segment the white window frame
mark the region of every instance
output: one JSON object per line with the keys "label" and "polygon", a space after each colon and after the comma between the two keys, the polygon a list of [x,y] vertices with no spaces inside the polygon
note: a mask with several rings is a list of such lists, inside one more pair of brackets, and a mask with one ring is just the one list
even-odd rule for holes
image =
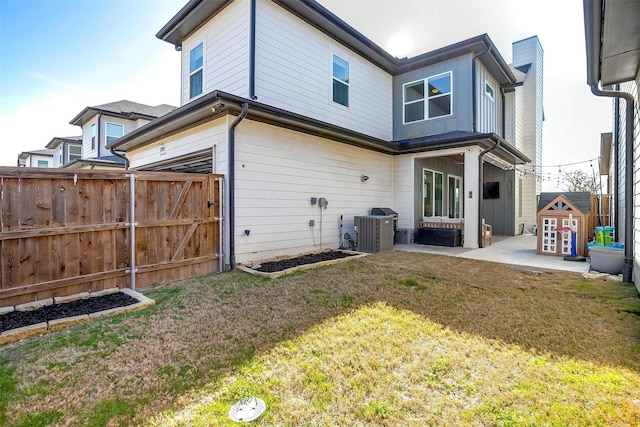
{"label": "white window frame", "polygon": [[[448,71],[446,72],[427,77],[425,80],[425,84],[426,108],[426,120],[433,120],[453,116],[453,97],[454,91],[452,71]],[[446,115],[442,115],[437,117],[429,117],[429,101],[435,99],[439,98],[449,96],[450,101],[449,106],[450,113]],[[449,75],[450,91],[446,93],[442,93],[431,97],[428,90],[429,84],[429,80],[437,78],[444,75]]]}
{"label": "white window frame", "polygon": [[[451,174],[448,174],[447,183],[447,212],[450,216],[452,209],[454,212],[454,218],[462,218],[464,213],[464,208],[463,204],[464,200],[464,187],[463,178],[459,176]],[[455,209],[455,205],[450,207],[451,199],[451,193],[452,189],[450,185],[450,180],[454,180],[454,183],[459,183],[458,206],[457,213]]]}
{"label": "white window frame", "polygon": [[[80,159],[82,158],[82,148],[81,146],[73,145],[69,145],[68,148],[67,157],[68,157],[67,161],[70,162],[73,160]],[[80,149],[79,150],[79,154],[73,154],[71,153],[71,149],[74,148]],[[72,155],[75,157],[72,160]]]}
{"label": "white window frame", "polygon": [[96,147],[96,124],[95,122],[91,124],[90,132],[91,144],[91,148],[93,151]]}
{"label": "white window frame", "polygon": [[[427,110],[426,103],[426,91],[425,87],[426,83],[426,79],[421,79],[413,81],[403,84],[403,91],[402,89],[403,97],[403,102],[402,106],[403,116],[403,123],[407,124],[420,122],[426,120],[426,114]],[[423,118],[421,119],[408,122],[406,120],[406,107],[407,105],[419,103],[419,102],[423,102]],[[417,83],[422,83],[423,87],[423,98],[415,100],[410,101],[406,102],[406,87],[409,86],[414,85]]]}
{"label": "white window frame", "polygon": [[[194,99],[201,96],[205,93],[205,81],[204,76],[205,54],[206,50],[204,41],[199,42],[194,47],[189,50],[187,61],[189,70],[187,86],[188,86],[188,99]],[[191,70],[191,53],[200,46],[202,46],[202,65],[198,68]],[[192,77],[201,72],[201,92],[192,96]]]}
{"label": "white window frame", "polygon": [[[495,101],[495,91],[492,85],[487,81],[485,81],[485,85],[484,90],[485,96],[491,100],[492,102]],[[491,93],[488,93],[490,92],[486,89],[490,89]]]}
{"label": "white window frame", "polygon": [[[445,72],[429,76],[423,79],[420,79],[409,82],[403,84],[403,88],[402,92],[403,96],[402,108],[403,114],[403,124],[411,124],[429,120],[436,120],[452,116],[454,113],[454,94],[453,71],[447,71]],[[435,117],[429,117],[429,101],[435,99],[446,96],[449,96],[450,102],[449,106],[450,112],[449,114]],[[429,80],[443,76],[444,75],[449,75],[450,91],[433,96],[429,96],[428,85],[429,87]],[[423,119],[407,122],[406,119],[406,106],[412,104],[419,102],[424,102],[424,114]],[[420,82],[423,82],[424,92],[424,98],[406,102],[406,87]]]}
{"label": "white window frame", "polygon": [[117,137],[112,141],[114,141],[124,136],[124,125],[120,124],[121,123],[109,122],[105,122],[105,146],[106,148],[109,144],[109,138],[110,136],[108,131],[109,129],[109,125],[119,126],[122,130],[122,135],[121,135]]}
{"label": "white window frame", "polygon": [[[331,59],[330,64],[331,70],[330,72],[332,77],[331,79],[330,94],[330,98],[333,104],[341,106],[345,108],[349,108],[350,102],[350,62],[345,59],[341,56],[335,53],[331,53]],[[346,86],[347,96],[346,105],[339,102],[335,100],[333,90],[334,82],[337,82],[345,86]],[[336,57],[337,58],[347,64],[347,82],[335,76],[333,70]]]}
{"label": "white window frame", "polygon": [[[445,204],[444,193],[445,193],[444,188],[445,183],[444,178],[445,176],[443,172],[433,170],[425,168],[423,168],[422,181],[423,185],[422,202],[422,209],[423,217],[443,216],[444,210],[445,209],[444,202]],[[427,216],[424,207],[424,201],[426,197],[426,192],[425,175],[429,172],[432,176],[433,188],[430,201],[431,205],[431,211],[432,215]],[[438,216],[436,210],[436,175],[439,175],[441,177],[440,200],[440,211]]]}

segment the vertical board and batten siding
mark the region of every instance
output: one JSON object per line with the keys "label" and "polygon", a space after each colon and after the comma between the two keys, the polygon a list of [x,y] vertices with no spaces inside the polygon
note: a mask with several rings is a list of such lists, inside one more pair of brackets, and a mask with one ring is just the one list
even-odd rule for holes
{"label": "vertical board and batten siding", "polygon": [[190,64],[190,51],[202,41],[204,54],[203,69],[203,94],[209,93],[215,90],[221,90],[242,97],[248,97],[249,61],[249,7],[247,1],[234,1],[223,9],[183,42],[181,54],[181,73],[182,77],[181,92],[181,106],[191,101],[189,96]]}
{"label": "vertical board and batten siding", "polygon": [[[472,125],[471,54],[467,54],[429,66],[398,75],[393,78],[393,117],[394,123],[393,128],[394,132],[393,139],[399,140],[455,131],[472,131]],[[452,115],[443,117],[404,124],[403,106],[403,84],[423,79],[450,71],[452,72],[452,88],[453,94]]]}
{"label": "vertical board and batten siding", "polygon": [[[0,303],[0,307],[60,296],[115,287],[130,287],[131,248],[130,215],[130,172],[119,171],[51,170],[44,171],[27,168],[0,168]],[[135,203],[137,287],[196,276],[217,270],[219,235],[217,215],[219,204],[217,183],[214,175],[160,174],[133,172],[136,177]],[[216,204],[208,208],[209,200]]]}
{"label": "vertical board and batten siding", "polygon": [[[256,93],[259,101],[267,104],[384,140],[392,140],[392,77],[378,67],[271,1],[257,0],[256,41]],[[332,63],[333,53],[349,63],[349,107],[332,102]]]}
{"label": "vertical board and batten siding", "polygon": [[[371,207],[392,207],[393,163],[392,156],[371,151],[282,128],[278,128],[245,119],[236,130],[235,219],[235,237],[236,259],[240,263],[321,249],[320,230],[322,221],[322,248],[338,248],[340,235],[339,218],[343,214],[344,230],[353,236],[353,217],[359,215],[369,215]],[[328,199],[328,207],[321,210],[318,205],[312,206],[309,200],[313,197]],[[361,174],[369,176],[369,181],[361,182]],[[315,226],[308,225],[310,220],[315,220]]]}
{"label": "vertical board and batten siding", "polygon": [[[495,133],[502,136],[502,98],[500,90],[500,86],[498,82],[481,61],[476,61],[476,92],[477,112],[476,131],[482,133]],[[492,100],[486,95],[485,86],[485,82],[489,84],[494,91],[494,99]]]}

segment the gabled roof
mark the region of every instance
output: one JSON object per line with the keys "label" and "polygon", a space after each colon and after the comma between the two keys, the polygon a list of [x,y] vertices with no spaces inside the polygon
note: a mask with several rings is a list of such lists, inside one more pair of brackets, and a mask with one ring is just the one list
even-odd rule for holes
{"label": "gabled roof", "polygon": [[18,157],[19,158],[26,158],[31,155],[51,156],[52,157],[54,155],[55,151],[50,149],[43,149],[39,150],[34,150],[21,152]]}
{"label": "gabled roof", "polygon": [[49,149],[54,149],[58,147],[60,145],[64,143],[77,143],[81,144],[82,142],[82,136],[75,136],[71,137],[56,137],[52,138],[48,144],[45,147]]}
{"label": "gabled roof", "polygon": [[177,107],[166,104],[151,106],[126,100],[118,101],[85,108],[69,122],[71,124],[81,126],[97,114],[101,114],[115,117],[119,117],[131,120],[145,119],[150,120],[160,117],[176,109]]}
{"label": "gabled roof", "polygon": [[[390,74],[395,75],[470,53],[477,54],[490,47],[490,52],[480,57],[481,62],[488,68],[500,84],[515,84],[515,78],[508,66],[487,34],[482,35],[411,58],[397,59],[314,0],[272,0],[272,1],[325,34],[347,47]],[[191,0],[155,35],[160,39],[175,45],[180,50],[183,41],[229,4],[232,0]]]}
{"label": "gabled roof", "polygon": [[561,195],[564,198],[574,206],[582,213],[589,213],[590,209],[591,193],[587,192],[550,192],[546,193],[540,193],[537,212],[539,212]]}

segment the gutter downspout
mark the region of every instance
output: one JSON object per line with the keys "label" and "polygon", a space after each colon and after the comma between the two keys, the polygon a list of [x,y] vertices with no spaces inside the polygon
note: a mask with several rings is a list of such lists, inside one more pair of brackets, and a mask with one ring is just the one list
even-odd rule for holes
{"label": "gutter downspout", "polygon": [[599,88],[597,83],[590,85],[593,94],[600,97],[623,98],[626,100],[626,107],[625,158],[625,238],[624,244],[625,252],[625,260],[623,270],[623,281],[626,283],[632,283],[633,260],[633,164],[634,151],[633,142],[634,120],[634,99],[631,94],[621,91],[604,91]]}
{"label": "gutter downspout", "polygon": [[475,55],[472,60],[472,132],[476,132],[476,125],[477,119],[476,120],[477,111],[477,107],[476,103],[477,99],[476,88],[477,87],[476,80],[476,63],[479,57],[490,52],[491,50],[491,46],[488,46],[485,50]]}
{"label": "gutter downspout", "polygon": [[[614,102],[614,177],[614,181],[612,186],[614,193],[614,225],[615,229],[614,234],[615,241],[619,241],[619,198],[617,197],[619,190],[619,163],[617,160],[619,156],[620,121],[619,117],[620,111],[620,99],[616,98]],[[616,84],[615,90],[620,90],[620,85]]]}
{"label": "gutter downspout", "polygon": [[118,153],[111,147],[109,147],[109,150],[111,153],[113,155],[124,160],[125,164],[125,170],[128,170],[129,168],[129,160],[125,156]]}
{"label": "gutter downspout", "polygon": [[229,152],[228,156],[229,182],[229,233],[230,255],[230,269],[234,271],[236,267],[235,252],[235,200],[234,202],[235,194],[235,130],[239,123],[247,116],[249,104],[245,102],[241,112],[232,123],[228,131],[228,138]]}
{"label": "gutter downspout", "polygon": [[482,227],[483,205],[483,183],[484,178],[483,169],[483,159],[485,155],[492,151],[496,149],[501,146],[501,141],[497,140],[494,144],[494,146],[486,149],[481,152],[479,156],[479,177],[478,200],[478,207],[479,205],[478,214],[478,239],[479,237],[478,243],[479,247],[483,249],[482,240],[482,235],[484,231]]}
{"label": "gutter downspout", "polygon": [[251,7],[250,14],[250,49],[249,56],[250,54],[249,62],[250,60],[249,69],[249,98],[253,100],[257,99],[255,92],[255,81],[256,49],[256,0],[251,0],[250,7]]}

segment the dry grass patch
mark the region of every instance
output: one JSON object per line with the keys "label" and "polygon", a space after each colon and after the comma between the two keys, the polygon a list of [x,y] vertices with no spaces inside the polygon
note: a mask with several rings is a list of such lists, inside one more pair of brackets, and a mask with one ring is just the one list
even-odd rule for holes
{"label": "dry grass patch", "polygon": [[[624,425],[623,420],[637,420],[631,392],[639,396],[640,346],[640,306],[634,286],[587,279],[572,274],[546,273],[539,276],[490,263],[439,256],[393,252],[269,280],[239,272],[213,275],[147,290],[157,306],[141,312],[125,314],[0,347],[0,425],[90,425],[175,424],[185,420],[214,424],[226,422],[226,413],[234,400],[255,394],[264,399],[269,408],[260,423],[294,426],[299,418],[312,425],[339,425],[349,407],[351,424],[418,425],[442,414],[465,425],[493,425],[499,420],[519,426],[544,420],[559,425],[590,425],[573,421],[585,416],[594,425]],[[440,408],[436,402],[452,401],[451,408]],[[426,395],[434,405],[419,403]]]}

